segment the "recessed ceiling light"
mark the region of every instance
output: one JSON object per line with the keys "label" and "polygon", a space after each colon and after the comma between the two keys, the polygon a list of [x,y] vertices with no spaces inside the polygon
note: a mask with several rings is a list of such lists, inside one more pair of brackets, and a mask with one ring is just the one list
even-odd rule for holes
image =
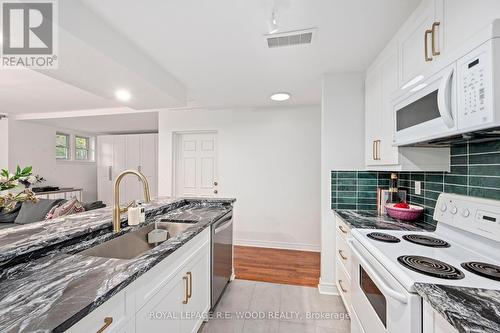
{"label": "recessed ceiling light", "polygon": [[291,95],[288,93],[283,92],[279,93],[276,93],[270,96],[271,100],[276,101],[285,101],[289,99],[290,99]]}
{"label": "recessed ceiling light", "polygon": [[131,95],[129,91],[124,89],[118,89],[117,91],[116,89],[115,95],[116,99],[120,100],[125,102],[130,100],[131,99]]}

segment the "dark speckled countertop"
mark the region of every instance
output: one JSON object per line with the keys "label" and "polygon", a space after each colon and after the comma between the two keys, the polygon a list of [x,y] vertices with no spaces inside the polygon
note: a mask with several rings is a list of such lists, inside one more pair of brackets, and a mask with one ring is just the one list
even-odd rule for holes
{"label": "dark speckled countertop", "polygon": [[[124,226],[123,230],[115,235],[111,230],[110,209],[106,209],[84,213],[69,220],[34,223],[30,225],[0,231],[0,332],[59,332],[67,329],[161,261],[213,223],[232,210],[233,199],[207,200],[185,199],[161,199],[146,205],[147,217],[146,223],[138,226]],[[169,239],[156,247],[135,258],[128,260],[104,258],[78,255],[79,252],[125,233],[135,230],[146,224],[154,222],[157,218],[198,221],[180,235]]]}
{"label": "dark speckled countertop", "polygon": [[342,220],[353,228],[364,229],[374,229],[397,230],[422,231],[434,231],[435,227],[434,225],[420,221],[410,222],[394,219],[386,215],[381,216],[375,211],[366,211],[344,210],[333,210]]}
{"label": "dark speckled countertop", "polygon": [[471,288],[441,285],[417,283],[415,288],[420,296],[426,301],[439,313],[455,328],[462,333],[480,333],[496,333],[500,332],[500,290],[490,290]]}

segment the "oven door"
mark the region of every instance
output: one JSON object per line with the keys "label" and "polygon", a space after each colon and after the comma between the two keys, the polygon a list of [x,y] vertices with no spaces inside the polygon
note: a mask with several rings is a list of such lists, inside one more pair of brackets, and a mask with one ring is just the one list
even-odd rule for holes
{"label": "oven door", "polygon": [[383,266],[356,240],[350,240],[350,247],[352,256],[351,274],[352,304],[352,308],[359,322],[358,325],[362,327],[364,331],[372,333],[421,333],[422,329],[421,322],[421,299],[417,294],[412,294],[405,290]]}
{"label": "oven door", "polygon": [[394,139],[393,143],[398,146],[422,142],[437,138],[451,135],[457,131],[457,127],[456,68],[455,64],[447,67],[426,80],[422,81],[393,103],[394,107]]}

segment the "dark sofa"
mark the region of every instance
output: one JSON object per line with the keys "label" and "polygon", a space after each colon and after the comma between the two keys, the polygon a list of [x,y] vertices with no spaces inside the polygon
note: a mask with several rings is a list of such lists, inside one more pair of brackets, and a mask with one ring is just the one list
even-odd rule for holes
{"label": "dark sofa", "polygon": [[[3,229],[44,220],[47,214],[54,206],[63,204],[67,201],[64,199],[40,199],[40,201],[36,203],[18,203],[14,209],[9,212],[0,212],[0,229]],[[100,201],[94,201],[96,202],[81,203],[87,212],[88,211],[105,207],[107,206]]]}

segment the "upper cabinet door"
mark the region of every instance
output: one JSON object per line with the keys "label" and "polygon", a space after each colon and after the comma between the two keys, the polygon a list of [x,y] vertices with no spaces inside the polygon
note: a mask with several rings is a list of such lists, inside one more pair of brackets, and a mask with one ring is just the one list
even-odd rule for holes
{"label": "upper cabinet door", "polygon": [[443,0],[424,0],[401,30],[398,40],[400,61],[400,84],[404,85],[411,80],[422,73],[429,64],[438,60],[443,51],[444,29],[443,14]]}
{"label": "upper cabinet door", "polygon": [[367,78],[365,82],[365,157],[366,165],[371,166],[381,164],[378,155],[378,150],[379,140],[381,140],[382,114],[383,113],[382,106],[382,80],[381,71],[379,67],[367,74]]}
{"label": "upper cabinet door", "polygon": [[392,97],[394,93],[398,88],[398,59],[396,46],[390,48],[391,51],[386,58],[381,64],[382,98],[382,123],[380,131],[381,131],[378,153],[381,164],[386,165],[393,165],[399,163],[399,152],[398,147],[393,146],[393,130],[395,122],[394,119],[394,112],[392,102]]}
{"label": "upper cabinet door", "polygon": [[496,19],[500,17],[500,0],[444,0],[444,12],[446,16],[446,38],[444,41],[444,47],[448,50],[452,50],[458,47],[476,33],[490,24]]}

